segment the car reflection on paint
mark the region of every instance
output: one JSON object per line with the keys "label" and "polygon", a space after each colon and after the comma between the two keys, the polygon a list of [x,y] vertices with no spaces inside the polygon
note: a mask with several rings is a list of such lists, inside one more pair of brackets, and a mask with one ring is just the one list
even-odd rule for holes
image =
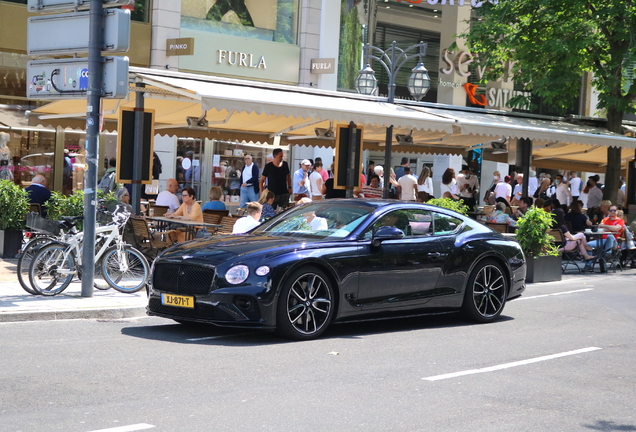
{"label": "car reflection on paint", "polygon": [[319,337],[331,324],[348,321],[444,312],[459,312],[475,322],[491,322],[500,316],[507,300],[519,296],[525,288],[526,260],[517,242],[510,240],[469,218],[449,210],[429,205],[388,200],[338,199],[321,201],[296,207],[269,220],[245,235],[214,236],[175,246],[161,254],[153,264],[149,294],[148,313],[182,322],[205,322],[220,326],[258,328],[274,330],[287,337],[300,340]]}

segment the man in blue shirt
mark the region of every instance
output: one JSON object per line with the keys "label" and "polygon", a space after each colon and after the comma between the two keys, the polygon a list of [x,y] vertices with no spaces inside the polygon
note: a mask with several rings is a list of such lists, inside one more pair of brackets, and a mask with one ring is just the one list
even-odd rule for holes
{"label": "man in blue shirt", "polygon": [[304,159],[301,163],[301,167],[296,171],[294,173],[292,184],[293,185],[294,201],[298,201],[300,199],[304,197],[309,197],[310,195],[309,189],[310,185],[309,174],[309,170],[311,166],[311,162],[307,159]]}
{"label": "man in blue shirt", "polygon": [[47,179],[42,175],[37,175],[31,180],[31,185],[24,189],[28,193],[30,202],[40,204],[42,213],[42,216],[46,217],[46,210],[43,205],[49,200],[51,196],[51,192],[46,188],[47,183]]}
{"label": "man in blue shirt", "polygon": [[401,162],[401,166],[395,170],[396,179],[395,177],[396,181],[400,179],[404,174],[404,168],[409,166],[409,159],[406,157],[402,157]]}

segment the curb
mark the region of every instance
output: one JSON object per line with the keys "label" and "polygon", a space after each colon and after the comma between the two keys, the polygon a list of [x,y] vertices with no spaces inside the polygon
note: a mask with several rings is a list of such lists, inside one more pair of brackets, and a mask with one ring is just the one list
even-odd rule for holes
{"label": "curb", "polygon": [[74,309],[41,311],[28,311],[0,313],[0,322],[18,322],[37,321],[58,320],[81,319],[113,319],[132,318],[146,316],[146,306],[131,306],[129,307],[107,308],[101,309],[97,308],[93,309]]}

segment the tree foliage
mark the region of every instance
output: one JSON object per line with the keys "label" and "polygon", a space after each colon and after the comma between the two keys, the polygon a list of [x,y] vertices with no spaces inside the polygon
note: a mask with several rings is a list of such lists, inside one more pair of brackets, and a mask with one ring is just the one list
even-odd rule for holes
{"label": "tree foliage", "polygon": [[[621,133],[621,125],[624,113],[635,113],[633,101],[636,96],[636,82],[633,75],[636,61],[636,2],[629,0],[499,0],[498,4],[486,3],[476,9],[469,33],[464,35],[472,53],[478,55],[480,67],[488,69],[483,79],[497,79],[503,75],[505,68],[501,62],[513,62],[513,73],[517,82],[526,83],[526,89],[543,98],[545,102],[557,108],[571,108],[572,97],[579,93],[584,72],[593,72],[593,84],[599,93],[599,108],[606,111],[608,131]],[[608,148],[608,162],[605,197],[615,200],[620,166],[620,149]]]}

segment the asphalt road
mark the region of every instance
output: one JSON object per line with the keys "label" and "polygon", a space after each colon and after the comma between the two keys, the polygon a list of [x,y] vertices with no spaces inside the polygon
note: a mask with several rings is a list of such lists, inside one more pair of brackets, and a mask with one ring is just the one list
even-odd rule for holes
{"label": "asphalt road", "polygon": [[558,431],[636,431],[636,343],[636,285],[632,276],[616,274],[574,278],[563,282],[531,285],[523,298],[509,303],[500,322],[475,326],[450,315],[336,326],[318,341],[288,342],[268,333],[183,326],[156,317],[111,321],[67,321],[0,324],[0,431],[130,432],[139,430],[160,431]]}

